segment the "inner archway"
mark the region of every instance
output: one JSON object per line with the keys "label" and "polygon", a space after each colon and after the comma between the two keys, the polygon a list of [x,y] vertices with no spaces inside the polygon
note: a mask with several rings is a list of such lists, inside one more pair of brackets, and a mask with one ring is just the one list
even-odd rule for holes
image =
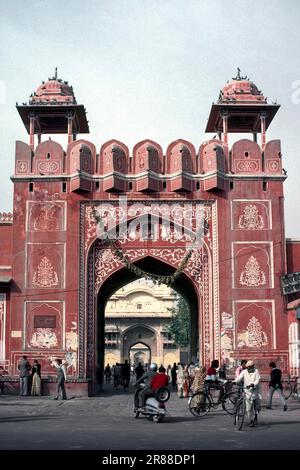
{"label": "inner archway", "polygon": [[140,363],[143,367],[146,365],[151,363],[151,352],[150,348],[146,345],[142,343],[136,343],[130,347],[128,354],[131,365],[132,363],[135,367],[136,366]]}
{"label": "inner archway", "polygon": [[[103,381],[103,370],[105,358],[105,310],[108,302],[119,289],[136,280],[136,278],[130,271],[125,268],[121,268],[110,275],[102,285],[99,290],[97,298],[97,311],[96,326],[95,349],[94,366],[95,376],[91,370],[95,378],[95,390],[101,389]],[[199,357],[200,352],[199,343],[199,303],[198,294],[192,281],[184,273],[172,283],[172,288],[180,294],[187,301],[189,308],[191,321],[190,322],[190,337],[189,350],[185,357],[186,361],[196,361]],[[175,268],[157,259],[148,256],[135,262],[135,265],[144,270],[153,274],[163,275],[167,276],[174,273]],[[118,341],[120,344],[124,339],[121,332],[116,330],[116,336],[109,341]],[[137,343],[140,338],[135,338],[131,345]],[[124,346],[122,346],[123,355],[122,360],[130,358],[124,358]],[[128,342],[127,349],[127,356],[129,353],[129,349],[130,344]],[[157,350],[156,357],[153,353],[152,359],[157,358]]]}

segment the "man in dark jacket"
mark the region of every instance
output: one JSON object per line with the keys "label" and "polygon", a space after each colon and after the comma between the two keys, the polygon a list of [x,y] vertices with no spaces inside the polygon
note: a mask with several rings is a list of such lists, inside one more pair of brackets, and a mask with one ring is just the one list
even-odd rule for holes
{"label": "man in dark jacket", "polygon": [[20,395],[23,396],[27,396],[28,394],[28,390],[29,372],[31,369],[31,367],[27,359],[27,356],[24,355],[18,365],[19,374],[20,380]]}
{"label": "man in dark jacket", "polygon": [[269,385],[269,395],[268,404],[266,408],[271,409],[272,409],[272,400],[274,392],[277,391],[280,397],[282,403],[284,407],[284,411],[287,411],[287,402],[283,394],[282,388],[281,375],[281,371],[278,367],[277,369],[275,362],[270,362],[269,366],[271,369],[271,373]]}

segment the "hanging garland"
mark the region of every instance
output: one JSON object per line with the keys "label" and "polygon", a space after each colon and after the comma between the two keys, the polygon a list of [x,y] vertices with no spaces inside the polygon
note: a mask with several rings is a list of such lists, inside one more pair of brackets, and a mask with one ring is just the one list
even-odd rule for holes
{"label": "hanging garland", "polygon": [[[176,271],[171,275],[163,276],[150,273],[134,265],[127,257],[120,248],[116,247],[116,240],[109,238],[108,233],[105,238],[110,247],[114,252],[115,256],[123,263],[127,270],[128,270],[138,277],[142,277],[148,280],[152,280],[154,283],[170,285],[173,284],[176,279],[179,278],[183,271],[186,267],[192,255],[194,249],[194,245],[197,238],[197,233],[192,242],[191,247],[185,255]],[[97,224],[103,223],[101,216],[96,212],[95,208],[92,209],[92,214]],[[204,230],[207,230],[208,228],[207,224],[205,224]]]}

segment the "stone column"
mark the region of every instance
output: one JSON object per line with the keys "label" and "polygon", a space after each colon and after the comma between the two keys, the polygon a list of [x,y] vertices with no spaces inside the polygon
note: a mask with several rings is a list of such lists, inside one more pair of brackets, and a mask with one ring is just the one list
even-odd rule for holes
{"label": "stone column", "polygon": [[70,144],[73,140],[73,123],[74,115],[73,111],[69,111],[67,114],[68,124],[68,144]]}
{"label": "stone column", "polygon": [[263,151],[265,149],[266,141],[266,113],[264,112],[262,112],[260,116],[261,122],[261,147]]}
{"label": "stone column", "polygon": [[35,113],[31,112],[29,113],[30,125],[30,132],[29,130],[30,138],[30,146],[33,152],[34,150],[34,141],[35,123]]}
{"label": "stone column", "polygon": [[223,130],[223,142],[226,144],[228,144],[228,120],[229,114],[227,110],[223,110],[222,112]]}

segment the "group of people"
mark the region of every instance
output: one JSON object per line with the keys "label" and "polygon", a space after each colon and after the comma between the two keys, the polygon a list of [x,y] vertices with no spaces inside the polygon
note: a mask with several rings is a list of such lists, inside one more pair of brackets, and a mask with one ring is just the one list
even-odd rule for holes
{"label": "group of people", "polygon": [[[18,364],[19,375],[20,381],[20,396],[26,396],[30,395],[35,396],[39,396],[42,394],[41,385],[41,365],[38,360],[34,360],[32,367],[28,360],[26,355],[24,355]],[[67,371],[66,366],[64,361],[60,359],[50,359],[51,366],[57,368],[57,393],[53,399],[57,400],[61,391],[63,401],[67,399],[65,387],[65,383],[67,379]]]}
{"label": "group of people", "polygon": [[104,370],[105,383],[110,385],[112,377],[113,379],[114,388],[117,389],[119,385],[123,385],[124,389],[128,388],[129,387],[130,379],[131,368],[129,363],[127,359],[123,364],[116,363],[115,365],[110,366],[110,364],[107,364]]}
{"label": "group of people", "polygon": [[41,395],[41,366],[38,360],[34,360],[32,367],[27,359],[27,356],[23,356],[21,360],[18,365],[19,374],[20,380],[20,395],[25,396],[30,395],[37,396]]}
{"label": "group of people", "polygon": [[205,366],[197,365],[192,362],[190,364],[174,363],[173,367],[168,366],[167,371],[173,389],[176,390],[179,398],[187,398],[191,392],[194,393],[203,389],[205,382],[216,386],[214,387],[219,389],[219,382],[217,379],[217,368],[218,370],[218,375],[219,379],[226,379],[226,373],[224,367],[219,367],[219,362],[215,359],[207,370]]}
{"label": "group of people", "polygon": [[119,385],[123,385],[125,389],[128,388],[130,381],[130,375],[132,374],[136,376],[136,380],[143,376],[143,374],[151,368],[147,365],[143,366],[141,362],[140,362],[135,366],[129,364],[127,359],[123,364],[117,363],[114,365],[110,366],[109,362],[104,369],[104,373],[105,383],[110,384],[113,378],[113,384],[115,389],[117,389]]}
{"label": "group of people", "polygon": [[[224,391],[224,382],[226,379],[226,370],[225,365],[219,366],[219,360],[213,360],[207,370],[205,366],[190,364],[185,366],[179,363],[168,367],[169,376],[174,390],[177,388],[178,398],[186,398],[191,393],[195,393],[204,390],[205,386],[220,390],[219,395],[219,401]],[[260,410],[261,397],[260,374],[253,361],[242,360],[236,369],[233,384],[239,385],[243,385],[245,394],[246,410],[250,426],[255,426],[256,413]],[[287,401],[284,396],[281,378],[282,374],[280,369],[276,367],[275,362],[269,362],[270,372],[269,391],[267,409],[271,409],[274,392],[277,391],[281,400],[283,406],[283,410],[287,411]]]}

